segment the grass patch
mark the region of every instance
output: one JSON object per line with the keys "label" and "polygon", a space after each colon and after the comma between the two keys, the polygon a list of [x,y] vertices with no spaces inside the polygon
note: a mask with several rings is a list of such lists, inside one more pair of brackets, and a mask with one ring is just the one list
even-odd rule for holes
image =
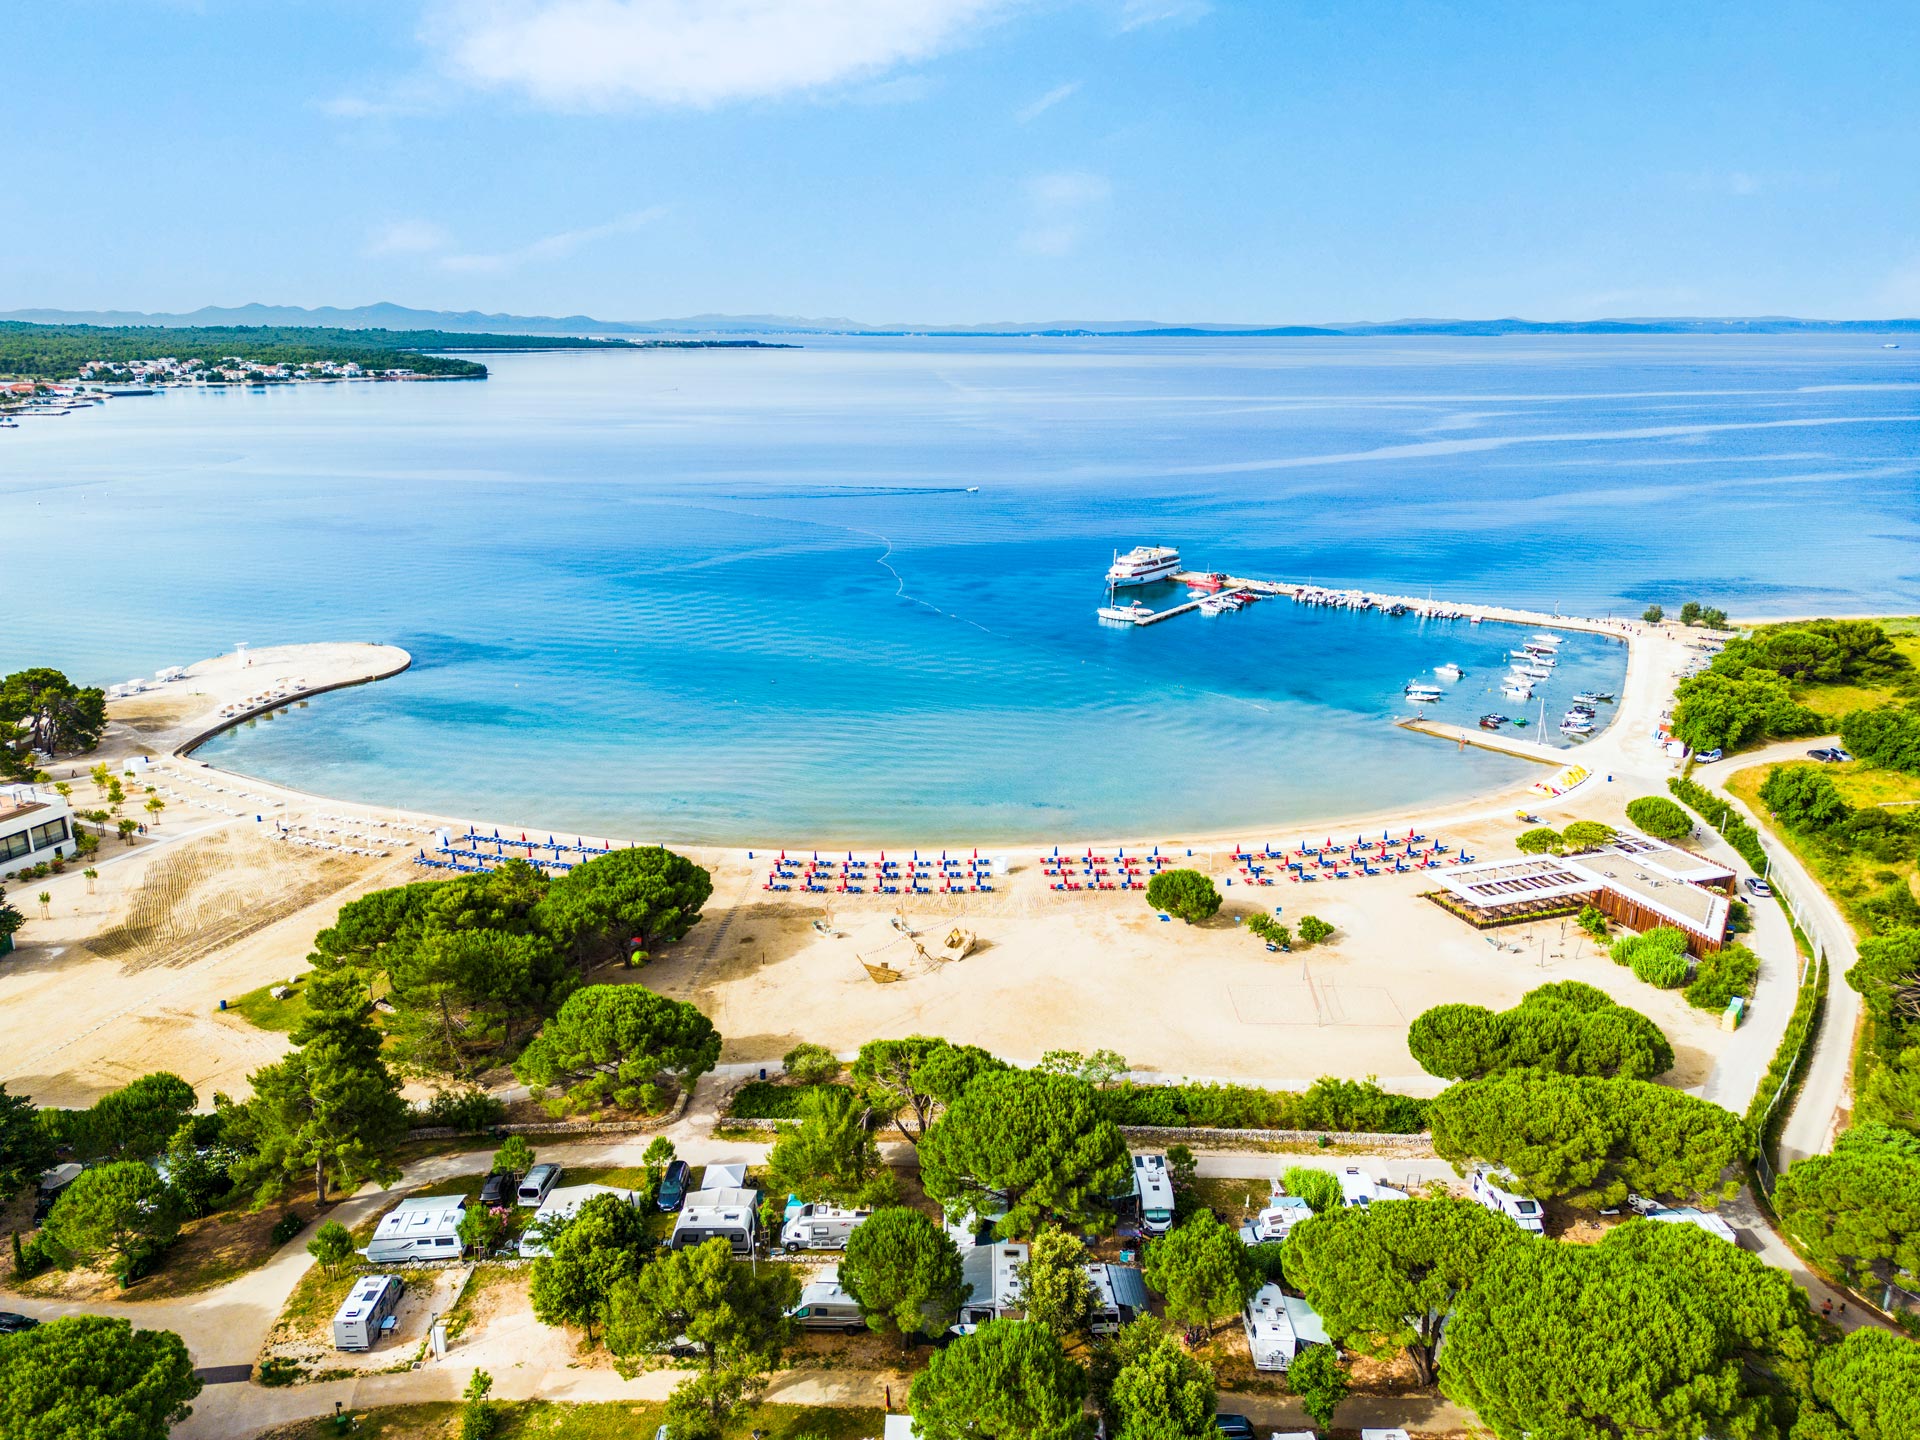
{"label": "grass patch", "polygon": [[[1896,881],[1911,888],[1920,869],[1912,855],[1896,860],[1881,859],[1858,850],[1846,850],[1820,837],[1791,832],[1774,821],[1757,793],[1773,767],[1759,766],[1741,770],[1728,777],[1726,788],[1766,822],[1770,837],[1787,846],[1834,898],[1860,933],[1871,933],[1855,912],[1856,903],[1880,892]],[[1903,813],[1920,801],[1920,777],[1854,762],[1820,766],[1850,807],[1865,808],[1896,803]]]}
{"label": "grass patch", "polygon": [[789,1119],[799,1117],[804,1097],[814,1091],[850,1092],[850,1086],[836,1082],[808,1085],[787,1084],[768,1081],[752,1081],[741,1087],[732,1099],[727,1112],[730,1117],[744,1119]]}
{"label": "grass patch", "polygon": [[[540,1401],[495,1402],[500,1424],[497,1440],[649,1440],[666,1415],[663,1402],[612,1402],[580,1404]],[[757,1432],[768,1440],[865,1440],[880,1433],[885,1419],[880,1409],[766,1404],[750,1408],[725,1434],[727,1440],[747,1440]],[[460,1406],[449,1401],[354,1411],[356,1440],[457,1440]],[[259,1440],[317,1440],[335,1433],[331,1416],[281,1426],[263,1434]]]}
{"label": "grass patch", "polygon": [[258,1029],[276,1032],[291,1032],[305,1020],[309,1012],[305,976],[292,983],[290,996],[282,1000],[274,999],[269,992],[282,982],[256,989],[228,1001],[228,1012],[238,1014]]}

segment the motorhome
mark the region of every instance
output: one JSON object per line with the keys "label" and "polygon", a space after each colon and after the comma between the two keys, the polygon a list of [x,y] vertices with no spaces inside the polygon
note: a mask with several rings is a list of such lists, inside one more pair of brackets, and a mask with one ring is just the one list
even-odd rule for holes
{"label": "motorhome", "polygon": [[1085,1267],[1096,1292],[1096,1302],[1091,1318],[1091,1333],[1096,1336],[1114,1335],[1148,1310],[1148,1297],[1139,1267],[1096,1262]]}
{"label": "motorhome", "polygon": [[344,1351],[365,1351],[371,1349],[383,1333],[383,1329],[397,1308],[405,1286],[398,1276],[368,1275],[357,1279],[333,1319],[332,1328],[334,1349]]}
{"label": "motorhome", "polygon": [[1483,1165],[1476,1165],[1471,1175],[1470,1190],[1472,1197],[1489,1210],[1505,1215],[1525,1230],[1534,1234],[1544,1234],[1543,1211],[1539,1202],[1507,1188],[1515,1183],[1510,1175]]}
{"label": "motorhome", "polygon": [[743,1162],[709,1164],[703,1168],[701,1190],[736,1189],[747,1188],[747,1165]]}
{"label": "motorhome", "polygon": [[944,1225],[947,1235],[963,1253],[971,1247],[993,1244],[995,1228],[1007,1213],[1003,1206],[984,1216],[977,1210],[969,1209],[959,1219],[945,1218]]}
{"label": "motorhome", "polygon": [[1019,1271],[1029,1258],[1029,1246],[1023,1243],[994,1243],[974,1247],[962,1253],[963,1278],[969,1290],[952,1333],[970,1334],[981,1325],[996,1319],[1016,1318],[1020,1315],[1021,1284]]}
{"label": "motorhome", "polygon": [[456,1196],[416,1197],[402,1200],[380,1220],[363,1254],[371,1265],[458,1259],[465,1249],[457,1231],[465,1212],[466,1197]]}
{"label": "motorhome", "polygon": [[627,1204],[636,1208],[642,1206],[642,1197],[636,1191],[599,1184],[583,1184],[551,1189],[523,1232],[518,1251],[522,1258],[538,1258],[547,1255],[552,1240],[586,1202],[600,1195],[610,1194],[619,1197]]}
{"label": "motorhome", "polygon": [[1346,1167],[1337,1175],[1342,1191],[1344,1204],[1348,1207],[1361,1207],[1380,1200],[1403,1200],[1409,1198],[1406,1191],[1374,1180],[1356,1167]]}
{"label": "motorhome", "polygon": [[716,1237],[727,1240],[736,1255],[750,1255],[754,1249],[758,1232],[758,1191],[751,1188],[704,1188],[689,1195],[677,1216],[669,1245],[675,1250],[696,1246]]}
{"label": "motorhome", "polygon": [[1151,1234],[1162,1234],[1171,1228],[1174,1217],[1174,1195],[1165,1155],[1156,1151],[1133,1155],[1134,1195],[1137,1201],[1142,1229]]}
{"label": "motorhome", "polygon": [[1308,1344],[1328,1344],[1328,1337],[1321,1319],[1303,1299],[1285,1294],[1278,1285],[1269,1283],[1258,1290],[1243,1311],[1243,1320],[1253,1363],[1258,1370],[1285,1371]]}
{"label": "motorhome", "polygon": [[873,1214],[870,1209],[845,1209],[822,1203],[801,1203],[790,1200],[780,1236],[781,1245],[789,1250],[824,1249],[845,1249],[854,1230]]}
{"label": "motorhome", "polygon": [[35,1223],[45,1220],[64,1189],[83,1172],[84,1166],[75,1162],[65,1162],[46,1171],[39,1177],[36,1188],[36,1200],[33,1216]]}
{"label": "motorhome", "polygon": [[816,1274],[803,1286],[798,1304],[786,1313],[804,1330],[822,1330],[858,1334],[865,1333],[868,1328],[858,1304],[839,1283],[838,1266],[829,1266]]}

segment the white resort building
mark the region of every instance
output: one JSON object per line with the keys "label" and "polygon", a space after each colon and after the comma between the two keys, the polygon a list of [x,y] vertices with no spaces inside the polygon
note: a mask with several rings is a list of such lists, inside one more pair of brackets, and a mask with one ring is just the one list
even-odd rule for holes
{"label": "white resort building", "polygon": [[0,880],[38,864],[58,858],[70,858],[75,852],[71,810],[67,801],[57,796],[42,799],[32,786],[19,786],[0,791]]}

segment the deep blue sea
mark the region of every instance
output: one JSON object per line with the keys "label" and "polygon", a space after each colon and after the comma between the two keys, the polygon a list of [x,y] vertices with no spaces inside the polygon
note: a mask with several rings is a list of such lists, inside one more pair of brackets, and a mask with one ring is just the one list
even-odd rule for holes
{"label": "deep blue sea", "polygon": [[[490,357],[486,383],[306,387],[133,399],[0,432],[0,664],[48,663],[108,683],[252,642],[382,639],[414,652],[412,671],[219,739],[206,758],[322,793],[639,838],[699,841],[946,843],[1215,831],[1284,834],[1284,821],[1450,799],[1527,767],[1394,730],[1405,681],[1452,660],[1470,673],[1432,714],[1465,720],[1504,705],[1487,690],[1516,631],[1270,604],[1121,632],[1095,622],[1111,551],[1144,542],[1179,545],[1189,564],[1247,574],[1604,615],[1697,598],[1741,614],[1920,609],[1920,350],[1883,351],[1878,337],[1515,337],[1490,339],[808,341],[799,349]],[[1618,688],[1624,653],[1608,640],[1576,637],[1547,696],[1549,719],[1573,688]]]}

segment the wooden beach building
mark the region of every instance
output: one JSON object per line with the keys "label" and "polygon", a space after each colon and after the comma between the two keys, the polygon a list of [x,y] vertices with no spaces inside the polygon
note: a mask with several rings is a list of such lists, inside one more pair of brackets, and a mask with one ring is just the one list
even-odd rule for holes
{"label": "wooden beach building", "polygon": [[1617,922],[1638,932],[1665,925],[1686,934],[1690,952],[1697,956],[1717,950],[1725,943],[1736,873],[1718,862],[1641,835],[1623,834],[1615,843],[1590,852],[1569,856],[1528,856],[1467,864],[1440,874],[1441,889],[1429,895],[1442,907],[1480,928],[1524,922],[1591,904]]}

